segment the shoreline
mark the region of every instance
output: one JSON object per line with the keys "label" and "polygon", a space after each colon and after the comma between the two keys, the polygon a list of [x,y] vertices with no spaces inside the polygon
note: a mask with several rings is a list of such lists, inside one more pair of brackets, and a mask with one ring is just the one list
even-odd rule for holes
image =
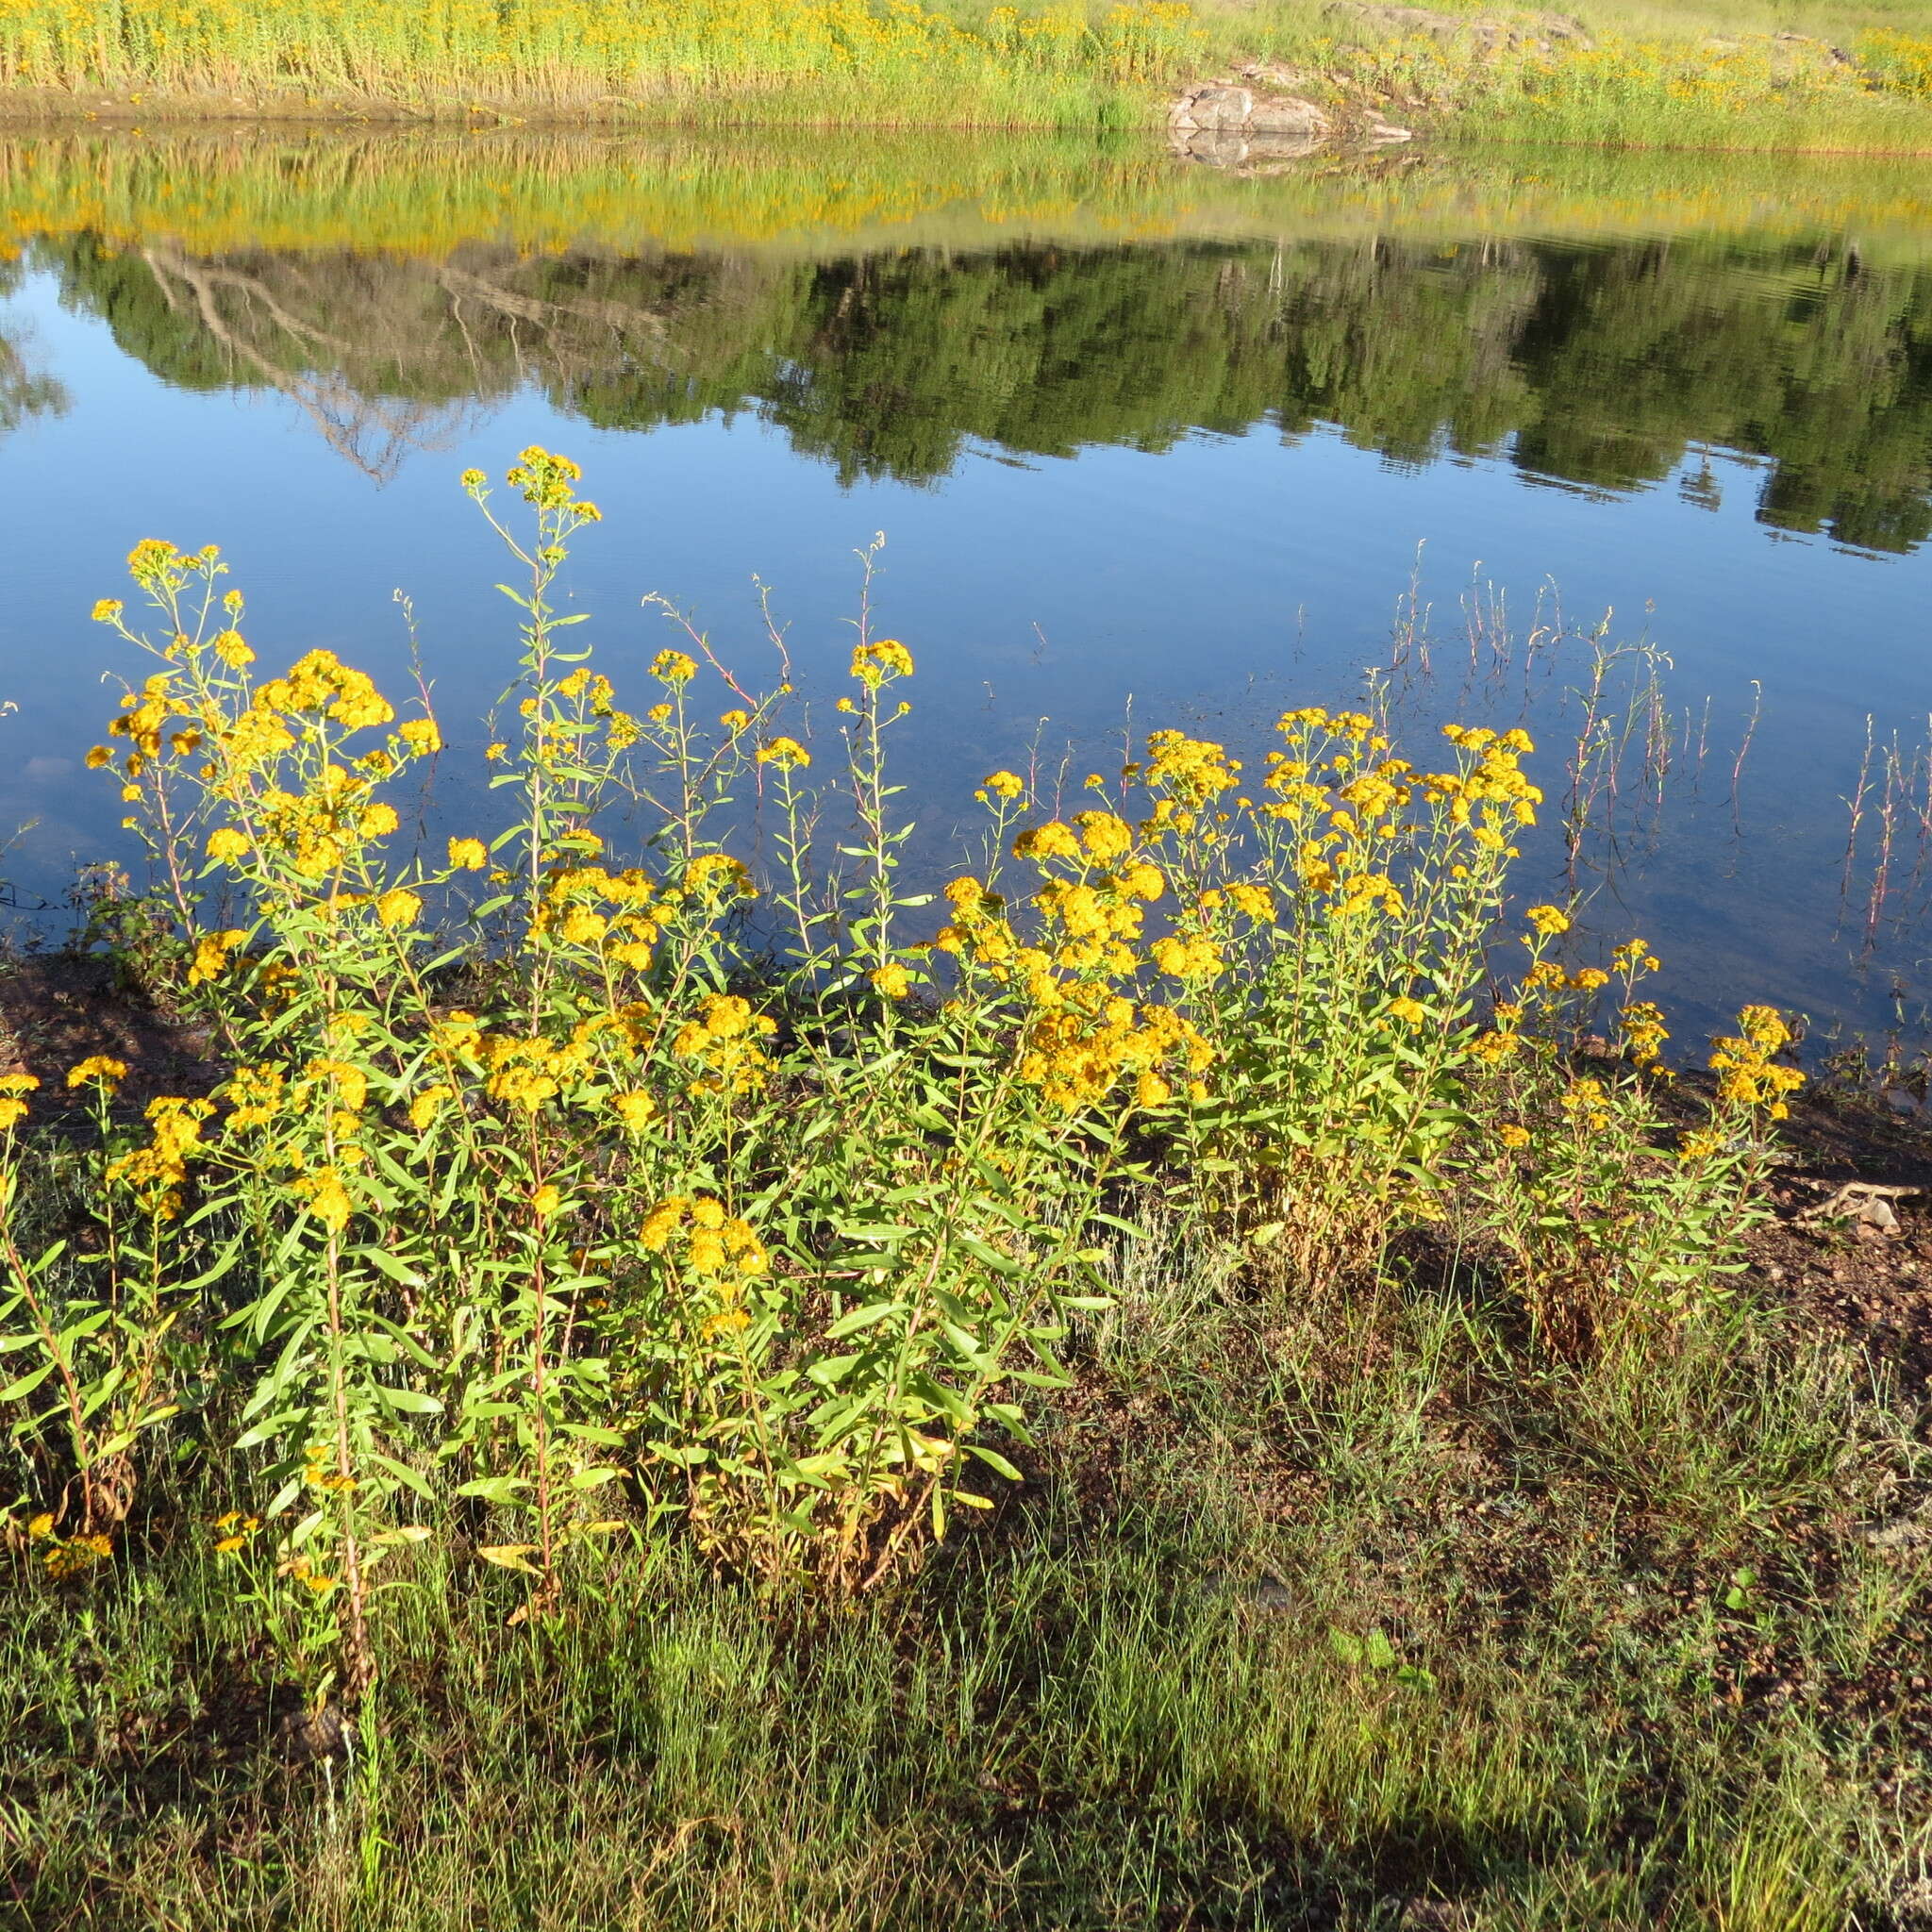
{"label": "shoreline", "polygon": [[[0,134],[191,134],[198,131],[445,133],[491,134],[520,131],[554,136],[608,137],[847,134],[902,137],[924,133],[964,138],[1020,137],[1089,141],[1102,148],[1158,147],[1165,129],[1158,109],[1143,122],[1110,123],[1085,128],[1015,119],[923,120],[772,117],[669,112],[644,102],[614,102],[602,110],[536,105],[496,108],[413,107],[394,101],[244,102],[193,94],[137,105],[78,96],[23,100],[0,89]],[[1488,125],[1480,134],[1464,133],[1457,117],[1427,121],[1407,131],[1418,151],[1450,154],[1507,149],[1578,153],[1904,161],[1932,158],[1932,116],[1924,145],[1858,145],[1807,142],[1593,141]],[[1347,125],[1284,159],[1321,162],[1378,149]],[[1201,164],[1202,157],[1174,148],[1174,159]]]}

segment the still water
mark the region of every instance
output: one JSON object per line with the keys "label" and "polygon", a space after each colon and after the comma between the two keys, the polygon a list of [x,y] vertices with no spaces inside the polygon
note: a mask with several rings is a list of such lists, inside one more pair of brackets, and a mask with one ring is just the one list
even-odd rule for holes
{"label": "still water", "polygon": [[1932,204],[1911,175],[1813,165],[1412,155],[1241,177],[1135,151],[934,142],[709,147],[484,135],[45,138],[0,143],[0,459],[8,572],[1,616],[0,813],[12,898],[48,931],[75,863],[125,851],[113,791],[81,763],[134,662],[87,615],[140,537],[224,546],[265,667],[320,644],[401,688],[416,650],[448,735],[438,808],[459,811],[515,651],[499,553],[455,479],[537,441],[578,458],[607,521],[582,538],[569,590],[620,685],[671,638],[646,592],[672,599],[755,675],[770,662],[761,591],[812,689],[835,685],[862,587],[857,551],[885,533],[870,591],[878,631],[906,639],[921,664],[900,775],[937,852],[987,769],[1074,753],[1074,778],[1123,731],[1174,722],[1258,749],[1278,708],[1356,696],[1375,665],[1419,735],[1447,715],[1530,722],[1555,808],[1592,676],[1635,718],[1580,788],[1592,825],[1571,867],[1552,822],[1526,857],[1528,892],[1591,891],[1590,947],[1641,930],[1665,956],[1684,1036],[1744,997],[1796,1006],[1826,1028],[1918,1023],[1924,1004],[1932,827]]}

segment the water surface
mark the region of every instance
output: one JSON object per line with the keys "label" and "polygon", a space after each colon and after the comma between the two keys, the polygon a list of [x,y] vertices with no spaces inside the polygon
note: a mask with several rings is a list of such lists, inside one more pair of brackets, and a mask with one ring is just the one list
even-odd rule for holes
{"label": "water surface", "polygon": [[[1079,770],[1123,729],[1175,721],[1256,746],[1282,705],[1352,696],[1367,665],[1392,665],[1406,716],[1525,715],[1547,746],[1541,776],[1556,799],[1599,626],[1616,692],[1648,694],[1616,775],[1613,872],[1597,838],[1576,875],[1608,941],[1639,928],[1671,958],[1670,989],[1693,1024],[1747,997],[1874,1028],[1922,999],[1932,588],[1932,209],[1909,172],[1644,158],[1407,155],[1242,178],[1144,153],[1037,142],[693,146],[501,136],[341,139],[261,134],[219,139],[48,136],[0,142],[0,225],[16,239],[0,302],[0,464],[12,566],[0,642],[0,829],[29,823],[3,864],[22,904],[58,903],[76,862],[120,849],[119,801],[81,763],[128,665],[85,615],[141,536],[225,546],[267,663],[324,643],[396,686],[412,675],[401,590],[453,748],[438,790],[458,810],[514,651],[491,540],[454,480],[537,441],[578,458],[608,521],[585,538],[570,581],[620,682],[668,640],[641,593],[667,594],[758,671],[762,581],[809,685],[841,664],[860,587],[857,550],[884,531],[875,612],[921,659],[905,744],[918,813],[937,839],[958,819],[982,771],[1076,745]],[[1878,818],[1844,863],[1870,719],[1873,783],[1897,733],[1888,891],[1872,906]],[[1529,853],[1536,893],[1566,884],[1558,841]]]}

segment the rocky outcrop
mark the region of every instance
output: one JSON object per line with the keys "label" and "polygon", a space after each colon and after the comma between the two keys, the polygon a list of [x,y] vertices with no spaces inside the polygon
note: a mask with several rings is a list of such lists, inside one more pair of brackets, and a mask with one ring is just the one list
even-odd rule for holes
{"label": "rocky outcrop", "polygon": [[1169,132],[1174,149],[1185,158],[1224,168],[1298,159],[1337,140],[1375,144],[1411,140],[1408,129],[1391,126],[1372,112],[1324,108],[1300,95],[1272,89],[1295,77],[1282,70],[1256,67],[1243,70],[1240,77],[1205,80],[1182,92],[1169,113]]}
{"label": "rocky outcrop", "polygon": [[1316,140],[1332,132],[1331,117],[1310,101],[1290,94],[1257,94],[1250,87],[1224,81],[1210,81],[1198,84],[1178,97],[1169,116],[1170,130],[1176,135],[1209,134],[1239,134]]}

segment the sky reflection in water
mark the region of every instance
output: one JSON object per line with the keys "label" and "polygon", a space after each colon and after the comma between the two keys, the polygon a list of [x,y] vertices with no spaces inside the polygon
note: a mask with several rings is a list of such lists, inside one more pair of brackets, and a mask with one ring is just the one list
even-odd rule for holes
{"label": "sky reflection in water", "polygon": [[[1274,710],[1356,694],[1421,560],[1433,680],[1399,689],[1406,718],[1526,715],[1545,746],[1540,780],[1560,793],[1564,695],[1587,672],[1580,635],[1498,677],[1486,641],[1472,661],[1463,596],[1522,634],[1554,614],[1662,652],[1674,764],[1654,837],[1640,826],[1641,755],[1624,767],[1623,866],[1591,915],[1606,943],[1639,929],[1663,953],[1685,1035],[1744,997],[1883,1026],[1898,983],[1914,1008],[1924,983],[1918,821],[1907,827],[1876,971],[1854,974],[1865,887],[1840,934],[1845,828],[1868,717],[1923,748],[1932,694],[1932,253],[1867,261],[1840,232],[1688,238],[1255,239],[1242,235],[1090,249],[1035,234],[998,246],[817,251],[518,250],[511,240],[384,256],[42,234],[1,308],[0,453],[14,572],[0,628],[1,826],[35,820],[4,864],[23,900],[58,899],[75,862],[120,847],[112,791],[79,763],[114,704],[102,669],[138,672],[85,616],[140,536],[225,546],[266,664],[323,643],[395,686],[410,675],[397,589],[409,594],[451,752],[438,779],[437,814],[470,829],[481,723],[513,664],[512,612],[491,590],[501,559],[454,479],[537,441],[577,457],[608,521],[583,539],[570,584],[621,687],[670,639],[640,595],[658,591],[692,611],[737,662],[767,662],[753,578],[767,582],[809,689],[835,685],[860,586],[855,549],[885,531],[876,618],[920,658],[902,769],[935,851],[984,771],[1075,744],[1074,777],[1132,728],[1176,722],[1259,752]],[[1731,765],[1761,686],[1762,705],[1735,803]],[[1559,864],[1548,832],[1531,854],[1540,894]]]}

